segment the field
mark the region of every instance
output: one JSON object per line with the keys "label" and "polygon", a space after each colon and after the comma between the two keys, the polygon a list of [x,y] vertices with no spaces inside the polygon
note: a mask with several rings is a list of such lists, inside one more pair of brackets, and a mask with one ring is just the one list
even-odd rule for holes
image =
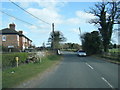
{"label": "field", "polygon": [[116,48],[118,49],[109,49],[109,52],[115,53],[113,52],[117,53],[120,53],[120,48]]}
{"label": "field", "polygon": [[109,49],[109,52],[104,54],[103,56],[102,54],[102,57],[112,60],[114,62],[119,63],[120,61],[120,48],[116,48],[118,49]]}

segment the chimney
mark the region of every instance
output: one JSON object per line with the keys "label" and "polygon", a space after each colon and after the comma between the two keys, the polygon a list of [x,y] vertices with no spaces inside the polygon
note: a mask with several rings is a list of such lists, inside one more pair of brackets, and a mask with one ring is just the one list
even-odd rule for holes
{"label": "chimney", "polygon": [[9,28],[15,30],[15,24],[13,23],[11,24],[9,24]]}
{"label": "chimney", "polygon": [[19,34],[23,34],[23,31],[19,31]]}

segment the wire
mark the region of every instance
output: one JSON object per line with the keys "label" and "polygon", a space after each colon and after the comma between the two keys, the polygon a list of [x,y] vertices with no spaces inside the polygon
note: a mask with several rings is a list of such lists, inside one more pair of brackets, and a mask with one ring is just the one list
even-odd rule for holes
{"label": "wire", "polygon": [[[30,25],[37,26],[35,25],[34,25],[26,21],[20,19],[8,14],[9,13],[3,12],[5,11],[0,11],[1,12],[4,14],[5,14],[18,20],[22,22],[26,23]],[[40,28],[42,27],[38,26],[36,27],[40,27]]]}
{"label": "wire", "polygon": [[38,19],[43,22],[47,24],[51,25],[51,24],[35,16],[21,7],[12,1],[10,0],[9,1],[21,9],[35,18]]}

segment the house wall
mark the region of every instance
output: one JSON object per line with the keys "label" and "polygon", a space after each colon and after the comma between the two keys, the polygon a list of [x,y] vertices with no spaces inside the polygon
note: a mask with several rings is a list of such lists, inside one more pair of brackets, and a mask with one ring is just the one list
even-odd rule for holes
{"label": "house wall", "polygon": [[13,46],[16,48],[20,47],[19,46],[19,39],[18,41],[19,36],[17,35],[5,35],[6,37],[6,41],[2,41],[2,36],[4,35],[0,35],[0,39],[2,42],[1,41],[0,45],[6,46],[4,47]]}
{"label": "house wall", "polygon": [[19,38],[19,46],[20,50],[23,50],[23,40],[21,35]]}
{"label": "house wall", "polygon": [[28,38],[27,40],[27,47],[30,47],[31,46],[31,42]]}
{"label": "house wall", "polygon": [[2,46],[2,35],[0,35],[0,46]]}

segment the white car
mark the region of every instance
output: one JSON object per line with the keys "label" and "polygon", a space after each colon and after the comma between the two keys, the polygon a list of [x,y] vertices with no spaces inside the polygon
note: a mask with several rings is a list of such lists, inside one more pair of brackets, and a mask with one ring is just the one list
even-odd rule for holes
{"label": "white car", "polygon": [[87,56],[86,52],[84,51],[77,51],[77,55],[80,56]]}

